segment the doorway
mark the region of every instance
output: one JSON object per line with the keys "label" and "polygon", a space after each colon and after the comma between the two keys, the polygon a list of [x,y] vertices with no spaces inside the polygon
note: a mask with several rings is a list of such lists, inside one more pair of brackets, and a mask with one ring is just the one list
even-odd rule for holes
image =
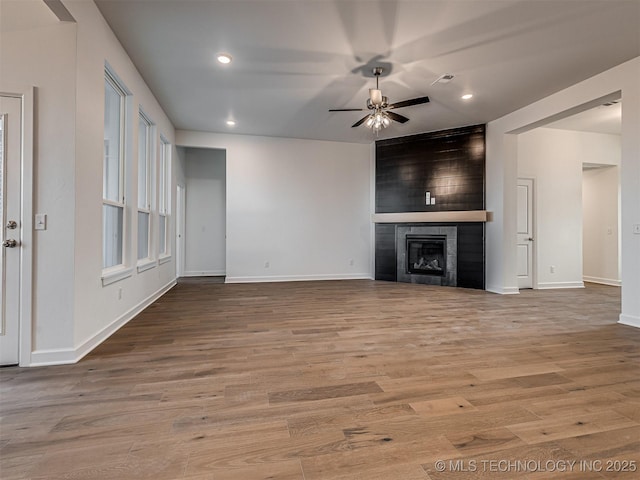
{"label": "doorway", "polygon": [[185,156],[185,180],[184,249],[183,277],[219,277],[223,279],[226,274],[226,149],[184,148]]}
{"label": "doorway", "polygon": [[[619,190],[615,165],[620,163],[620,104],[608,97],[599,105],[521,133],[517,137],[518,178],[517,189],[517,279],[519,288],[553,289],[564,288],[584,288],[584,281],[597,281],[603,284],[602,278],[617,278],[618,255],[617,244]],[[601,183],[594,184],[591,193],[585,191],[585,172],[597,173],[595,168],[585,169],[587,165],[593,167],[603,167],[599,164],[612,165],[606,168],[597,168],[599,172],[610,172],[611,188],[603,188]],[[600,273],[593,269],[602,263],[614,272]],[[586,218],[591,219],[592,228],[585,228]],[[601,238],[597,245],[591,245],[596,235]],[[533,202],[534,210],[524,208],[529,202]],[[587,215],[587,206],[593,206],[591,214]],[[535,178],[535,182],[526,182],[530,178]]]}

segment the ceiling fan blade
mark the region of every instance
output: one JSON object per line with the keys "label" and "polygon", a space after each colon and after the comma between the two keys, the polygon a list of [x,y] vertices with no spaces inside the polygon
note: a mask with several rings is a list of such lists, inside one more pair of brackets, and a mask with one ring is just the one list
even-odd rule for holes
{"label": "ceiling fan blade", "polygon": [[367,115],[352,125],[352,128],[357,127],[364,123],[369,117],[371,115]]}
{"label": "ceiling fan blade", "polygon": [[399,102],[397,102],[388,106],[389,109],[399,108],[422,104],[427,103],[430,101],[428,96],[423,96],[425,97],[420,97]]}
{"label": "ceiling fan blade", "polygon": [[350,109],[332,109],[328,110],[329,112],[333,112],[350,111],[366,111],[363,109],[354,108]]}
{"label": "ceiling fan blade", "polygon": [[386,113],[391,119],[400,123],[405,123],[410,120],[406,117],[402,115],[398,114],[394,112],[387,111]]}

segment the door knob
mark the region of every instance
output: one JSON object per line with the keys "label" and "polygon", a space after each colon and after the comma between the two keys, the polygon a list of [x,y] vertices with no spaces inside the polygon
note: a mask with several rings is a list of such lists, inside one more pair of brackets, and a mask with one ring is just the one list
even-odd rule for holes
{"label": "door knob", "polygon": [[13,220],[9,220],[6,225],[6,228],[12,230],[17,228],[17,223],[14,221]]}
{"label": "door knob", "polygon": [[530,238],[529,236],[528,241],[533,241],[534,240],[531,236]]}
{"label": "door knob", "polygon": [[2,242],[2,246],[6,248],[15,248],[17,245],[17,241],[14,239],[7,239]]}

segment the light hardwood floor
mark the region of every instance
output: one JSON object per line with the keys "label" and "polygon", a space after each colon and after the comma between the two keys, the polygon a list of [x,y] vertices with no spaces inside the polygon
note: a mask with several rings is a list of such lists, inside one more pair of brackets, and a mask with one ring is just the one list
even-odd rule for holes
{"label": "light hardwood floor", "polygon": [[229,285],[193,280],[180,284],[76,365],[29,369],[9,368],[1,369],[0,479],[25,479],[358,480],[512,479],[517,478],[556,479],[640,478],[639,472],[615,472],[640,466],[640,330],[616,324],[620,302],[618,288],[594,285],[582,290],[524,291],[518,296],[500,296],[481,291],[368,281],[355,281]]}

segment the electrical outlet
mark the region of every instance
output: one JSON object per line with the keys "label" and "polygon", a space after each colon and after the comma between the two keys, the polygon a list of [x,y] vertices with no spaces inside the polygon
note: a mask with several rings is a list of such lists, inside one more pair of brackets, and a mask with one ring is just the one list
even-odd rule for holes
{"label": "electrical outlet", "polygon": [[637,235],[640,235],[640,224],[634,224],[633,227],[633,233]]}
{"label": "electrical outlet", "polygon": [[268,269],[269,267],[270,269],[270,263],[269,261],[265,261],[264,266],[264,268]]}
{"label": "electrical outlet", "polygon": [[550,273],[554,274],[555,272],[555,267],[556,266],[552,265],[550,267]]}
{"label": "electrical outlet", "polygon": [[121,300],[122,298],[123,293],[122,288],[118,288],[118,300]]}
{"label": "electrical outlet", "polygon": [[352,266],[354,265],[354,260],[352,259],[349,260],[349,265]]}

